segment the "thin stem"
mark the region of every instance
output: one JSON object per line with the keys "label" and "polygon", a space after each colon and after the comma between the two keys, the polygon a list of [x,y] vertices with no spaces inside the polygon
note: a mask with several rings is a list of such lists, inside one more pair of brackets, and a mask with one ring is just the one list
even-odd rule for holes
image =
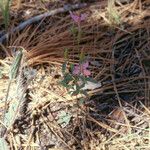
{"label": "thin stem", "polygon": [[9,80],[7,91],[5,99],[4,111],[2,119],[4,122],[6,112],[7,110],[7,103],[10,89],[12,81],[13,80]]}

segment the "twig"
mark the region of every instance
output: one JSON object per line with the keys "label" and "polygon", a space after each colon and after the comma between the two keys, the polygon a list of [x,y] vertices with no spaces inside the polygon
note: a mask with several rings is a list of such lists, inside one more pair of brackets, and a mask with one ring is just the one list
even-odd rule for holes
{"label": "twig", "polygon": [[113,132],[114,133],[118,133],[118,131],[117,130],[112,128],[106,124],[102,122],[98,121],[89,115],[88,115],[87,119],[95,123],[101,127],[108,130],[109,131]]}
{"label": "twig", "polygon": [[83,8],[87,6],[87,4],[86,3],[82,3],[80,4],[70,5],[66,5],[63,7],[56,9],[50,11],[37,16],[33,17],[26,21],[22,23],[21,23],[16,27],[9,32],[4,35],[0,38],[0,43],[1,43],[5,42],[3,41],[9,38],[9,35],[17,31],[19,31],[25,28],[25,27],[30,25],[41,20],[41,19],[55,15],[60,13],[64,13],[69,11],[72,10]]}

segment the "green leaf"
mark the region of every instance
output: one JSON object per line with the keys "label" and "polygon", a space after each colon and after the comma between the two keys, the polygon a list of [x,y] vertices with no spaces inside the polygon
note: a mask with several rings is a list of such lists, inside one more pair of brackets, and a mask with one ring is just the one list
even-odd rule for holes
{"label": "green leaf", "polygon": [[80,77],[79,75],[79,81],[80,79],[83,83],[87,83],[85,82],[87,81],[85,76],[81,75]]}
{"label": "green leaf", "polygon": [[74,64],[70,64],[70,69],[72,73],[74,69]]}
{"label": "green leaf", "polygon": [[68,88],[69,88],[69,85],[64,81],[66,80],[63,80],[59,82],[63,87]]}
{"label": "green leaf", "polygon": [[63,63],[62,68],[62,72],[64,75],[66,70],[67,64],[66,63],[67,62]]}
{"label": "green leaf", "polygon": [[[77,37],[78,45],[81,41],[82,35],[82,31],[80,30],[78,30],[78,34]],[[84,59],[84,58],[83,57],[83,59]]]}
{"label": "green leaf", "polygon": [[82,50],[79,57],[80,61],[80,63],[83,63],[85,59],[85,54],[83,50]]}
{"label": "green leaf", "polygon": [[21,49],[19,52],[18,50],[18,52],[13,63],[11,67],[9,76],[10,80],[15,79],[17,75],[19,68],[21,64],[21,59],[22,61],[23,53]]}
{"label": "green leaf", "polygon": [[72,26],[70,30],[73,36],[76,37],[78,33],[78,29],[73,26]]}
{"label": "green leaf", "polygon": [[71,74],[67,73],[66,72],[65,77],[64,79],[66,83],[68,83],[73,80],[73,78]]}
{"label": "green leaf", "polygon": [[78,103],[79,101],[79,105],[83,105],[85,101],[82,97],[81,99],[79,99]]}
{"label": "green leaf", "polygon": [[68,49],[66,48],[64,52],[64,57],[66,61],[68,58]]}
{"label": "green leaf", "polygon": [[67,113],[64,111],[62,111],[59,116],[59,118],[57,122],[60,124],[61,124],[62,127],[64,127],[68,125],[71,119],[72,115],[68,113]]}
{"label": "green leaf", "polygon": [[97,83],[97,81],[92,78],[87,77],[86,80],[87,81],[94,82],[92,83]]}

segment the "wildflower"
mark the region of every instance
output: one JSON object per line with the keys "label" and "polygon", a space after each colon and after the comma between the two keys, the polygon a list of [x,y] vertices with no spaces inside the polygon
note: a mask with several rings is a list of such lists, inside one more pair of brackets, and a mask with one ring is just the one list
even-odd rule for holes
{"label": "wildflower", "polygon": [[86,19],[87,15],[85,13],[80,15],[80,16],[73,14],[70,10],[70,15],[73,20],[75,23],[80,24],[82,20],[83,21]]}
{"label": "wildflower", "polygon": [[73,72],[74,75],[80,75],[81,74],[85,76],[90,76],[91,74],[91,72],[87,69],[89,66],[89,62],[88,61],[80,64],[76,65],[75,66]]}

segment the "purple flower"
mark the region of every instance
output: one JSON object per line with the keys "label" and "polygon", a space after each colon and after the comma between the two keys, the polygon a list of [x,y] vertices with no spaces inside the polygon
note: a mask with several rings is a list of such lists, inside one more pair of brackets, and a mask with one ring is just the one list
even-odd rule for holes
{"label": "purple flower", "polygon": [[87,15],[88,14],[84,14],[86,13],[80,15],[80,16],[73,14],[70,10],[70,15],[72,19],[73,19],[75,23],[80,24],[82,20],[83,21],[86,19]]}
{"label": "purple flower", "polygon": [[73,72],[74,75],[80,75],[81,74],[85,76],[90,76],[91,74],[91,72],[87,69],[89,66],[89,62],[87,62],[89,61],[85,62],[81,64],[75,65]]}

